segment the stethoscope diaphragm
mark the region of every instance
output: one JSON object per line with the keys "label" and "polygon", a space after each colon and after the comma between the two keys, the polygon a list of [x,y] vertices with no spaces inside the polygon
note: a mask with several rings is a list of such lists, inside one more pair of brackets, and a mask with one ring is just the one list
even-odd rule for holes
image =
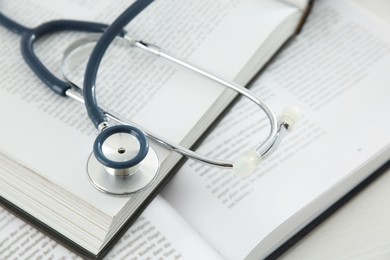
{"label": "stethoscope diaphragm", "polygon": [[149,147],[148,142],[137,128],[126,125],[117,125],[108,128],[100,133],[94,144],[94,151],[90,156],[88,160],[87,167],[88,176],[94,186],[102,192],[114,195],[128,195],[141,190],[148,186],[154,179],[159,171],[159,161],[156,153],[153,148]]}

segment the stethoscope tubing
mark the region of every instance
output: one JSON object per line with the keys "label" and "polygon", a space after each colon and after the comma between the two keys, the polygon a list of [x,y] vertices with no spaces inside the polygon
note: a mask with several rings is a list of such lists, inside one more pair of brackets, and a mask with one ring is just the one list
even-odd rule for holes
{"label": "stethoscope tubing", "polygon": [[95,33],[102,33],[107,27],[107,25],[99,23],[65,20],[58,20],[45,23],[33,29],[31,29],[22,34],[21,45],[21,52],[26,62],[38,77],[50,88],[56,93],[62,96],[65,96],[65,92],[71,87],[68,82],[62,80],[53,75],[38,58],[34,51],[34,44],[36,40],[46,35],[62,31],[75,31]]}
{"label": "stethoscope tubing", "polygon": [[71,88],[71,85],[67,82],[60,79],[47,69],[45,65],[38,58],[34,51],[34,43],[43,36],[62,31],[76,31],[96,33],[103,33],[108,27],[108,25],[100,23],[68,20],[57,20],[44,23],[34,28],[28,28],[12,20],[0,12],[0,22],[4,27],[13,32],[21,35],[21,50],[23,58],[30,68],[39,78],[43,82],[52,90],[56,93],[62,96],[66,96],[66,91]]}
{"label": "stethoscope tubing", "polygon": [[100,64],[105,53],[112,42],[123,30],[123,28],[141,12],[150,4],[154,1],[152,0],[138,0],[128,7],[104,32],[97,42],[91,54],[86,67],[83,85],[83,94],[86,109],[91,120],[97,129],[102,130],[107,126],[107,121],[103,111],[99,107],[96,97],[96,82],[97,74]]}
{"label": "stethoscope tubing", "polygon": [[6,16],[0,11],[0,24],[2,25],[9,30],[16,34],[21,35],[26,32],[30,30],[32,30],[31,29],[27,27],[20,24]]}

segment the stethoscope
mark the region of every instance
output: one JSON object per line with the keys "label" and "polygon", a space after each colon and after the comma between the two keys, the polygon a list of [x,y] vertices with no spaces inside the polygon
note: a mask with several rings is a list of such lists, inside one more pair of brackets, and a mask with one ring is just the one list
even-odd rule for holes
{"label": "stethoscope", "polygon": [[[125,10],[110,26],[103,24],[90,22],[63,20],[50,21],[35,28],[28,28],[19,24],[0,13],[0,23],[8,29],[21,35],[21,51],[26,62],[34,72],[48,87],[61,96],[69,97],[81,103],[85,104],[89,117],[99,132],[93,145],[93,152],[89,158],[87,165],[88,175],[91,182],[97,189],[106,193],[116,195],[127,195],[141,190],[150,185],[159,172],[159,162],[157,154],[149,144],[149,139],[162,146],[189,158],[207,164],[224,168],[232,168],[238,176],[248,176],[255,170],[259,163],[276,149],[287,131],[293,128],[299,117],[299,110],[294,107],[287,108],[278,119],[268,106],[245,88],[217,77],[200,68],[187,63],[164,52],[155,45],[130,38],[123,28],[154,0],[138,0]],[[139,48],[196,72],[227,87],[248,98],[260,107],[266,114],[270,122],[270,131],[266,139],[254,149],[244,153],[234,162],[219,160],[206,157],[163,138],[120,116],[100,107],[97,102],[96,95],[96,84],[97,72],[104,54],[112,42],[118,36],[122,37],[130,46]],[[64,60],[68,57],[70,53],[87,42],[96,41],[86,67],[82,89],[65,76],[66,81],[61,80],[47,69],[34,53],[33,46],[36,40],[45,35],[60,31],[76,31],[102,33],[100,37],[93,36],[75,42],[65,51]],[[108,122],[108,118],[120,124],[110,126]]]}

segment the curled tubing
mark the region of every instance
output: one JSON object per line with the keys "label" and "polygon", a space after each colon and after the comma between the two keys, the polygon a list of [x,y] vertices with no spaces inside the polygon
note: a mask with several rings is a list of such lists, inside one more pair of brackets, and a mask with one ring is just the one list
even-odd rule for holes
{"label": "curled tubing", "polygon": [[57,20],[55,21],[47,22],[33,29],[31,29],[22,34],[21,47],[22,56],[31,69],[40,79],[43,82],[56,93],[62,96],[66,96],[66,91],[71,88],[71,84],[56,77],[38,58],[34,51],[34,43],[43,36],[62,31],[72,31],[91,32],[102,33],[109,26],[107,25],[98,23],[67,20]]}
{"label": "curled tubing", "polygon": [[[38,58],[34,51],[34,43],[42,37],[54,33],[64,31],[77,31],[86,32],[103,33],[108,27],[108,25],[99,23],[81,21],[67,20],[57,20],[44,23],[34,28],[29,28],[14,21],[6,16],[0,11],[0,24],[11,31],[22,36],[21,43],[21,50],[23,58],[31,69],[39,78],[45,84],[56,93],[62,96],[66,96],[67,90],[71,88],[71,85],[55,76]],[[124,34],[123,30],[120,34]]]}
{"label": "curled tubing", "polygon": [[116,36],[122,32],[124,27],[149,5],[154,0],[138,0],[126,9],[107,29],[96,44],[88,61],[84,77],[83,95],[84,97],[86,109],[91,120],[97,129],[103,123],[107,121],[104,113],[98,106],[96,98],[96,84],[97,72],[104,54]]}

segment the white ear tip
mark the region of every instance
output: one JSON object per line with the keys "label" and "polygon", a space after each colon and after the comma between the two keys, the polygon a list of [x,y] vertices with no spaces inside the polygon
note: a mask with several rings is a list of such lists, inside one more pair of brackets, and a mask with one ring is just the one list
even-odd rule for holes
{"label": "white ear tip", "polygon": [[258,165],[261,161],[261,157],[257,152],[253,150],[249,150],[243,154],[234,162],[233,166],[233,170],[236,175],[237,176],[242,177],[246,177],[252,174],[255,170]]}
{"label": "white ear tip", "polygon": [[283,111],[281,116],[280,119],[281,122],[284,122],[288,124],[290,130],[293,129],[297,122],[299,121],[300,117],[300,111],[298,107],[294,106],[289,106],[291,107],[286,107]]}

